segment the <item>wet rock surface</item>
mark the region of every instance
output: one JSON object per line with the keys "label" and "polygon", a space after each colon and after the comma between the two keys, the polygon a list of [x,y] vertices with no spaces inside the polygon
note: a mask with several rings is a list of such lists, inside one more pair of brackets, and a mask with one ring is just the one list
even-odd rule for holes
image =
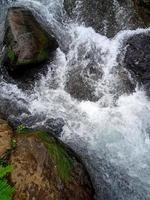
{"label": "wet rock surface", "polygon": [[132,75],[140,84],[144,85],[144,87],[149,95],[150,95],[150,89],[149,91],[150,81],[150,53],[149,55],[150,49],[150,35],[149,33],[145,34],[139,34],[129,39],[126,44],[126,51],[124,63],[125,68],[126,68],[130,71]]}
{"label": "wet rock surface", "polygon": [[[86,72],[90,71],[86,69],[85,71],[80,69],[81,68],[76,68],[78,69],[73,70],[72,69],[68,75],[68,79],[66,83],[66,90],[72,97],[77,99],[80,100],[84,100],[97,101],[98,99],[94,93],[95,92],[94,83],[92,87],[92,85],[90,77],[86,76],[89,74]],[[97,80],[101,77],[99,70],[93,69],[94,73],[93,74],[97,73],[96,81]],[[92,75],[92,72],[91,73]]]}
{"label": "wet rock surface", "polygon": [[[96,31],[109,37],[113,37],[118,32],[118,28],[120,30],[126,29],[127,25],[129,29],[134,29],[138,27],[139,26],[143,26],[143,24],[140,20],[134,9],[132,1],[128,0],[123,1],[119,0],[118,1],[106,0],[100,0],[102,1],[97,0],[93,1],[94,0],[84,0],[77,2],[79,1],[73,0],[65,0],[64,3],[65,8],[68,13],[70,17],[75,18],[80,22],[84,22],[85,25],[89,27],[90,26],[96,30]],[[123,18],[123,21],[119,19],[121,18],[119,17]]]}
{"label": "wet rock surface", "polygon": [[52,54],[56,49],[58,46],[58,44],[56,40],[53,35],[49,35],[36,20],[30,11],[24,8],[20,7],[13,7],[8,10],[8,12],[6,22],[6,29],[4,41],[5,49],[5,55],[3,60],[3,64],[8,68],[8,70],[12,72],[16,70],[16,69],[21,71],[22,69],[26,68],[30,68],[34,66],[36,66],[45,61],[47,61]]}

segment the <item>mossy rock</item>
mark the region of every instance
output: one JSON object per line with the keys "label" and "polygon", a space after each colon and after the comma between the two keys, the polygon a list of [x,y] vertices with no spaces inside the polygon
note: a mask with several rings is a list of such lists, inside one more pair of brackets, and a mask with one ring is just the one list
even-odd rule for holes
{"label": "mossy rock", "polygon": [[13,149],[12,144],[12,140],[14,143],[13,136],[13,132],[11,128],[8,124],[7,121],[0,119],[0,200],[11,200],[14,192],[15,191],[13,187],[9,184],[7,179],[10,172],[12,172],[13,169],[11,165],[8,164],[8,160],[11,153]]}
{"label": "mossy rock", "polygon": [[3,44],[6,46],[5,55],[3,60],[3,64],[6,66],[9,71],[14,71],[17,69],[30,68],[34,66],[40,65],[43,62],[47,61],[49,58],[57,48],[58,44],[54,36],[53,37],[53,33],[49,34],[44,29],[35,18],[32,13],[32,12],[24,8],[20,7],[13,7],[8,10],[8,12],[6,20],[6,28],[4,40]]}
{"label": "mossy rock", "polygon": [[19,128],[19,132],[16,136],[16,141],[17,143],[15,151],[11,154],[10,163],[14,169],[10,177],[11,181],[15,188],[14,200],[22,199],[23,200],[35,199],[54,200],[67,200],[65,199],[80,200],[84,199],[88,200],[93,199],[93,188],[89,177],[87,172],[79,158],[67,147],[51,135],[41,131],[27,130]]}
{"label": "mossy rock", "polygon": [[73,160],[71,156],[68,152],[67,149],[64,148],[62,144],[57,141],[54,137],[50,137],[46,132],[37,131],[37,132],[34,133],[34,132],[30,134],[36,135],[39,139],[40,138],[43,143],[47,149],[49,154],[53,160],[57,169],[58,176],[64,181],[67,182],[71,180],[71,172],[73,168],[74,162],[74,158]]}

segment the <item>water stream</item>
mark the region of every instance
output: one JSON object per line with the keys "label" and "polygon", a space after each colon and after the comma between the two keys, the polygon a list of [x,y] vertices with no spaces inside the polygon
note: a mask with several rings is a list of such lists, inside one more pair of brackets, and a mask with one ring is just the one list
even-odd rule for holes
{"label": "water stream", "polygon": [[[1,72],[0,81],[0,106],[1,112],[5,113],[10,121],[19,121],[25,123],[31,127],[35,127],[46,126],[48,119],[55,118],[61,118],[65,123],[60,139],[68,144],[80,155],[86,166],[89,172],[96,191],[95,200],[150,200],[150,124],[150,103],[143,89],[133,79],[128,71],[120,64],[124,54],[124,42],[132,36],[142,33],[148,33],[150,28],[146,29],[139,28],[135,30],[128,30],[132,27],[127,24],[118,25],[118,33],[111,38],[107,37],[106,23],[103,29],[102,34],[98,33],[91,27],[85,27],[78,15],[73,19],[69,19],[63,7],[63,0],[19,0],[16,5],[24,5],[40,16],[44,23],[53,30],[60,43],[60,48],[57,49],[54,61],[47,64],[47,74],[39,73],[40,78],[34,82],[31,90],[22,88],[18,83],[7,75],[7,80]],[[65,86],[71,72],[78,67],[85,82],[92,86],[94,95],[98,98],[96,102],[86,100],[82,101],[74,98],[66,91]],[[2,33],[4,24],[2,23],[7,7],[14,5],[12,2],[8,4],[3,3],[0,8],[1,12],[1,21],[0,28]],[[97,78],[93,74],[88,71],[88,66],[92,64],[95,69],[99,71],[101,76]],[[77,1],[75,12],[82,12],[81,1]],[[113,4],[119,6],[119,1],[115,0]],[[121,25],[125,30],[120,31]],[[125,18],[132,13],[128,12]],[[116,14],[118,8],[114,7]],[[131,91],[132,85],[134,89]]]}

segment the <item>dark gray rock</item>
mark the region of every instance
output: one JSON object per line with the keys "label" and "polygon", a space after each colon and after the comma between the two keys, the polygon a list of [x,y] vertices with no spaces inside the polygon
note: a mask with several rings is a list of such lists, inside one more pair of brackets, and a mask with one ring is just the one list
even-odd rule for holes
{"label": "dark gray rock", "polygon": [[148,0],[133,0],[135,7],[136,10],[139,15],[142,19],[145,25],[148,26],[150,25],[150,1]]}
{"label": "dark gray rock", "polygon": [[92,62],[92,64],[87,66],[85,69],[80,66],[75,69],[71,70],[68,74],[68,78],[66,84],[65,90],[74,98],[78,99],[79,100],[85,100],[96,101],[99,99],[95,94],[95,87],[94,83],[98,81],[98,79],[102,77],[102,73],[100,69],[96,68],[94,68],[94,64]]}
{"label": "dark gray rock", "polygon": [[[87,26],[89,27],[90,26],[96,30],[96,31],[109,37],[113,37],[118,31],[129,28],[134,29],[140,26],[144,25],[136,13],[134,9],[133,3],[132,0],[123,0],[125,1],[119,0],[114,1],[110,0],[82,0],[78,2],[77,0],[64,0],[64,6],[66,10],[69,15],[72,19],[76,18],[79,23],[83,23]],[[120,20],[121,17],[124,20]]]}
{"label": "dark gray rock", "polygon": [[150,34],[148,33],[143,33],[145,34],[141,34],[135,35],[128,40],[126,44],[127,49],[126,50],[125,58],[124,63],[125,68],[127,68],[131,73],[134,78],[141,84],[142,84],[148,93],[149,95],[150,93],[150,53]]}
{"label": "dark gray rock", "polygon": [[65,124],[64,120],[61,118],[56,118],[58,119],[50,118],[52,119],[48,119],[44,125],[45,126],[47,131],[53,132],[56,136],[60,136],[63,130],[63,127]]}

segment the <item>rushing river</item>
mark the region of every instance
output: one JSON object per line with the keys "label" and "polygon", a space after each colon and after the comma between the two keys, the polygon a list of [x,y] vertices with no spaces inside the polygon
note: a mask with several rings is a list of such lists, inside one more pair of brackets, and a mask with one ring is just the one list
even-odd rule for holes
{"label": "rushing river", "polygon": [[[150,200],[150,103],[144,92],[132,78],[129,72],[124,69],[120,63],[124,52],[123,46],[124,42],[130,37],[145,32],[149,32],[150,29],[144,29],[128,30],[136,27],[131,22],[127,23],[127,19],[131,18],[131,9],[122,19],[118,17],[127,10],[127,7],[119,7],[119,1],[113,0],[113,8],[115,13],[116,25],[114,38],[109,39],[107,33],[111,31],[109,28],[109,19],[106,18],[98,23],[104,23],[99,32],[102,30],[102,34],[96,33],[93,28],[84,26],[84,17],[81,21],[82,1],[77,1],[74,13],[75,18],[70,19],[67,15],[63,7],[63,0],[19,0],[15,5],[22,5],[32,10],[54,33],[59,42],[60,46],[57,50],[54,60],[48,64],[46,74],[38,72],[38,79],[34,81],[31,88],[24,89],[21,84],[7,75],[5,70],[1,70],[0,83],[0,111],[6,115],[11,122],[18,121],[26,124],[31,127],[39,127],[48,125],[48,119],[62,118],[65,123],[60,138],[78,153],[84,162],[89,172],[96,191],[95,200]],[[95,102],[75,99],[66,91],[65,86],[68,79],[68,74],[80,67],[80,74],[86,83],[90,84],[97,99]],[[4,20],[7,8],[14,3],[1,2],[0,12],[0,33],[1,41],[3,36]],[[96,78],[94,74],[89,73],[87,68],[91,62],[96,70],[102,74],[100,78]],[[136,85],[134,92],[129,92],[132,85]],[[125,79],[120,78],[123,72]],[[118,28],[118,34],[115,33]],[[86,74],[83,73],[87,70]]]}

